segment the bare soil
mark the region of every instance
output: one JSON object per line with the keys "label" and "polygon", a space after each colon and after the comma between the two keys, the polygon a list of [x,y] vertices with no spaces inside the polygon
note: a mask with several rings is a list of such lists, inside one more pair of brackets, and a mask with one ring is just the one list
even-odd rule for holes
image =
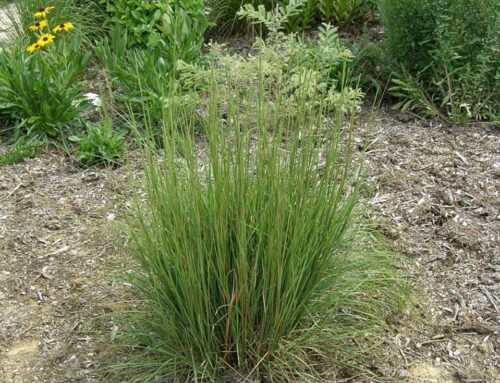
{"label": "bare soil", "polygon": [[[399,353],[390,357],[385,365],[377,367],[382,374],[399,382],[500,382],[500,208],[500,130],[489,127],[448,128],[400,114],[382,110],[372,114],[365,111],[356,128],[356,144],[367,160],[367,178],[370,191],[365,197],[373,208],[369,215],[396,249],[407,256],[407,269],[415,284],[416,315],[396,325],[397,333],[386,340],[398,346]],[[80,170],[65,156],[56,152],[50,152],[20,164],[0,168],[0,382],[99,382],[97,370],[102,360],[97,345],[100,336],[91,332],[95,322],[111,335],[117,330],[108,315],[109,304],[121,300],[129,286],[121,282],[114,282],[110,277],[110,267],[127,268],[127,257],[114,245],[127,239],[117,236],[114,226],[124,215],[132,192],[129,178],[140,178],[140,170],[132,160],[126,168]]]}

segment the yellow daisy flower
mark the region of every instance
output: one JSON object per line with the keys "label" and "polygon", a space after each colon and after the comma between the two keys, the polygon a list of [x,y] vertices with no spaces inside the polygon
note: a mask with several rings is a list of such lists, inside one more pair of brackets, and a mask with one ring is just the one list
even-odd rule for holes
{"label": "yellow daisy flower", "polygon": [[37,43],[38,45],[39,43],[42,47],[50,43],[52,43],[55,37],[55,36],[49,33],[48,33],[41,35]]}
{"label": "yellow daisy flower", "polygon": [[36,44],[33,44],[27,47],[26,50],[30,53],[35,52],[33,51],[39,50],[42,46],[38,43],[34,43]]}
{"label": "yellow daisy flower", "polygon": [[46,27],[47,27],[48,23],[47,20],[36,21],[33,25],[32,24],[29,28],[30,31],[37,31],[42,29]]}
{"label": "yellow daisy flower", "polygon": [[53,32],[56,33],[63,31],[67,31],[73,29],[74,29],[74,27],[73,23],[69,22],[64,22],[66,23],[62,23],[53,28]]}
{"label": "yellow daisy flower", "polygon": [[55,7],[51,6],[47,6],[49,7],[44,7],[40,8],[36,13],[35,11],[34,17],[37,18],[42,18],[46,17],[46,15]]}

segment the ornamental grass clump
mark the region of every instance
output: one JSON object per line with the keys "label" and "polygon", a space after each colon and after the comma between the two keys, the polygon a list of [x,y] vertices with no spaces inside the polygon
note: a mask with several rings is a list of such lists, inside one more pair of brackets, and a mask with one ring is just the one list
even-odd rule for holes
{"label": "ornamental grass clump", "polygon": [[[352,160],[351,129],[343,121],[342,95],[337,99],[336,116],[326,117],[320,96],[309,92],[302,94],[295,113],[291,117],[281,104],[287,90],[278,81],[268,82],[263,68],[256,65],[257,80],[240,93],[226,91],[238,86],[218,83],[213,65],[204,114],[204,137],[200,138],[188,107],[166,108],[163,118],[162,142],[158,143],[152,128],[141,129],[145,155],[144,190],[140,193],[128,226],[129,249],[134,261],[125,276],[133,286],[137,299],[127,308],[121,306],[116,334],[119,362],[108,369],[108,381],[132,382],[189,381],[207,382],[230,381],[330,381],[353,373],[371,375],[362,358],[374,359],[375,336],[384,326],[384,319],[395,308],[402,284],[388,257],[372,248],[370,237],[360,234],[361,220],[356,208],[360,187],[359,166]],[[252,112],[241,110],[251,99],[256,107]],[[272,93],[275,100],[272,109],[267,101]],[[144,120],[149,121],[146,108]]]}

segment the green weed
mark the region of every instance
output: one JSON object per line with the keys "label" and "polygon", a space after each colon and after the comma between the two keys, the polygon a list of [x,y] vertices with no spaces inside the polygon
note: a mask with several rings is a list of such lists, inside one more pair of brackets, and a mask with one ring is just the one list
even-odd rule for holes
{"label": "green weed", "polygon": [[85,167],[97,165],[115,165],[123,157],[125,144],[123,133],[115,130],[111,118],[106,118],[98,123],[87,123],[85,134],[69,137],[69,140],[77,143],[76,151],[75,155],[78,162]]}
{"label": "green weed", "polygon": [[0,166],[5,166],[23,162],[25,159],[34,157],[38,155],[38,146],[34,145],[30,145],[19,143],[11,147],[8,151],[7,151],[0,154]]}

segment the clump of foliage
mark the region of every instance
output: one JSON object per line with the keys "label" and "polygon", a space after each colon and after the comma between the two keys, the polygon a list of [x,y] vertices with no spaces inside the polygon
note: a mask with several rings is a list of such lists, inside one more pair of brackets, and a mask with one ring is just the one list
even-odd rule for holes
{"label": "clump of foliage", "polygon": [[263,25],[274,34],[279,30],[285,30],[291,32],[297,31],[298,21],[298,17],[301,16],[304,11],[305,6],[308,4],[308,0],[291,0],[286,4],[279,4],[274,8],[267,11],[265,5],[261,4],[256,8],[250,3],[245,4],[238,12],[237,15],[242,19],[249,20],[252,24]]}
{"label": "clump of foliage", "polygon": [[[126,346],[124,360],[108,370],[117,380],[142,383],[168,379],[221,381],[225,379],[287,381],[294,379],[312,381],[329,380],[321,373],[325,366],[339,374],[359,373],[373,375],[362,367],[364,356],[373,357],[356,347],[358,338],[368,347],[376,346],[374,335],[385,328],[384,317],[397,308],[403,285],[386,254],[377,251],[353,222],[357,220],[356,205],[361,184],[359,169],[352,161],[351,131],[342,122],[356,112],[362,93],[346,86],[347,64],[352,57],[331,27],[323,27],[318,45],[306,43],[294,36],[281,33],[280,23],[263,14],[263,21],[277,26],[267,40],[258,39],[254,56],[229,56],[218,46],[212,47],[209,66],[179,61],[156,102],[142,102],[142,113],[129,116],[145,150],[145,190],[129,223],[130,251],[136,263],[126,277],[140,297],[133,310],[124,312],[117,336],[119,347]],[[150,75],[136,67],[136,83],[143,97],[152,97],[146,85],[159,68],[149,67]],[[153,119],[160,109],[162,118]],[[200,144],[200,127],[204,134]]]}
{"label": "clump of foliage", "polygon": [[376,0],[318,0],[318,4],[317,7],[322,19],[326,21],[331,21],[342,24],[350,24],[364,17],[375,9],[377,5]]}
{"label": "clump of foliage", "polygon": [[80,49],[82,41],[81,35],[72,33],[73,23],[66,20],[56,21],[45,19],[53,7],[46,7],[37,11],[29,29],[35,38],[27,48],[14,47],[0,52],[0,115],[6,116],[15,123],[13,130],[15,139],[24,136],[30,140],[45,140],[49,138],[60,138],[64,130],[78,119],[81,113],[91,105],[81,94],[83,83],[80,78],[91,57],[91,53],[82,53]]}
{"label": "clump of foliage", "polygon": [[[162,118],[162,111],[168,104],[173,105],[173,98],[167,96],[173,92],[172,85],[175,89],[180,83],[171,80],[177,76],[176,63],[181,62],[197,68],[197,64],[189,64],[185,61],[176,59],[169,52],[159,48],[153,48],[148,50],[138,49],[127,49],[128,34],[120,28],[114,28],[109,36],[96,49],[97,56],[104,65],[109,76],[116,108],[121,108],[123,112],[131,109],[138,117],[145,118],[144,107],[148,107],[148,115],[151,124],[157,124]],[[193,100],[195,93],[186,89],[186,93],[176,98],[184,99],[191,104],[195,104],[197,100]]]}
{"label": "clump of foliage", "polygon": [[500,113],[500,88],[496,85],[500,82],[499,35],[500,10],[496,0],[381,0],[381,12],[387,37],[387,48],[392,60],[399,66],[394,73],[394,85],[389,92],[402,100],[398,105],[402,108],[421,112],[427,115],[439,115],[454,122],[466,121],[472,118],[498,120]]}
{"label": "clump of foliage", "polygon": [[[285,77],[270,75],[264,58],[253,69],[254,77],[241,88],[240,68],[233,68],[235,76],[225,77],[226,68],[213,64],[205,101],[207,109],[203,115],[206,139],[200,147],[190,108],[165,109],[161,143],[145,138],[145,195],[138,204],[129,226],[130,250],[136,263],[127,277],[141,297],[134,305],[134,310],[126,312],[117,335],[128,346],[125,360],[110,370],[118,373],[120,381],[151,382],[166,379],[223,381],[228,378],[254,381],[329,380],[321,371],[324,366],[337,367],[338,374],[362,370],[363,351],[357,349],[355,339],[361,339],[367,348],[376,344],[372,335],[384,328],[384,315],[396,308],[400,282],[386,255],[376,251],[367,251],[353,223],[358,215],[354,212],[360,186],[358,169],[352,162],[351,130],[342,127],[343,102],[349,98],[342,88],[336,101],[328,101],[313,88],[298,95],[293,116],[284,105],[289,91]],[[331,102],[336,102],[334,119],[323,118]],[[230,84],[220,83],[223,76]]]}
{"label": "clump of foliage", "polygon": [[161,47],[161,49],[168,50],[179,59],[192,60],[199,56],[208,22],[205,12],[205,5],[203,0],[182,0],[164,1],[160,0],[148,1],[126,0],[102,0],[110,17],[111,26],[119,26],[128,32],[128,47],[150,48],[155,47]]}
{"label": "clump of foliage", "polygon": [[81,165],[86,167],[98,165],[115,165],[123,157],[125,145],[123,132],[117,131],[114,128],[112,119],[108,117],[97,123],[92,123],[88,122],[86,125],[86,130],[85,134],[69,137],[69,140],[77,143],[75,155],[77,160]]}
{"label": "clump of foliage", "polygon": [[[286,87],[286,92],[279,93],[284,97],[281,101],[283,105],[293,116],[296,103],[305,97],[309,97],[316,92],[320,92],[326,105],[327,101],[333,110],[342,88],[344,99],[342,105],[346,114],[356,112],[363,95],[359,89],[346,86],[341,80],[345,78],[353,55],[341,41],[335,29],[327,25],[321,26],[318,41],[314,43],[305,41],[294,35],[286,35],[281,32],[283,23],[287,20],[286,15],[278,16],[265,12],[261,14],[249,7],[240,14],[249,18],[255,23],[264,23],[271,33],[266,40],[258,38],[254,46],[255,54],[246,57],[239,55],[227,55],[221,47],[214,46],[211,53],[218,66],[216,77],[218,83],[226,88],[226,92],[242,93],[258,81],[258,73],[255,68],[261,68],[266,74],[268,82],[279,82]],[[203,128],[203,114],[206,109],[205,100],[210,89],[211,67],[206,65],[206,59],[193,63],[177,60],[173,65],[163,51],[128,51],[124,50],[126,34],[115,33],[110,41],[106,41],[98,50],[98,55],[109,69],[118,91],[114,95],[119,101],[129,104],[140,119],[145,118],[144,107],[148,109],[147,117],[152,125],[162,123],[165,108],[189,108],[193,119]],[[252,113],[256,107],[252,100],[249,104],[242,105],[242,113]],[[275,98],[268,94],[272,98],[264,100],[266,105],[273,105]],[[312,99],[308,106],[313,108],[318,107]],[[119,50],[123,55],[112,53]],[[228,86],[237,86],[234,90]]]}
{"label": "clump of foliage", "polygon": [[[283,89],[279,94],[282,110],[288,110],[289,116],[293,116],[298,105],[308,99],[307,107],[311,109],[322,107],[324,112],[334,111],[340,104],[342,108],[341,113],[354,114],[357,110],[364,94],[357,88],[352,88],[346,85],[347,74],[349,65],[352,59],[352,54],[341,42],[335,28],[325,24],[319,31],[318,41],[314,43],[306,42],[293,35],[285,35],[281,33],[272,34],[265,40],[258,38],[254,46],[258,54],[247,57],[225,55],[220,51],[215,51],[219,67],[220,84],[229,84],[237,87],[226,91],[244,94],[249,87],[259,80],[259,74],[254,68],[261,68],[261,72],[266,75],[266,82],[279,84]],[[277,98],[268,93],[259,107],[268,107],[272,109]],[[251,110],[256,109],[257,105],[249,105],[247,109]],[[239,81],[228,81],[231,76]],[[312,97],[319,94],[319,98]],[[342,103],[337,102],[342,98]]]}
{"label": "clump of foliage", "polygon": [[38,155],[39,149],[37,145],[23,143],[19,142],[12,146],[8,151],[0,153],[0,166],[10,165],[22,162],[27,158],[34,157]]}
{"label": "clump of foliage", "polygon": [[[231,0],[209,0],[208,4],[210,15],[218,31],[231,31],[242,27],[241,22],[239,24],[236,15],[242,7],[246,9],[249,7],[255,8],[262,12],[267,9],[269,13],[273,13],[278,16],[288,12],[287,22],[283,24],[284,28],[287,32],[296,32],[313,26],[323,22],[331,22],[344,25],[352,23],[366,16],[376,8],[376,0],[279,0],[275,1],[267,0],[255,0],[251,1]],[[286,10],[294,8],[293,14]]]}

